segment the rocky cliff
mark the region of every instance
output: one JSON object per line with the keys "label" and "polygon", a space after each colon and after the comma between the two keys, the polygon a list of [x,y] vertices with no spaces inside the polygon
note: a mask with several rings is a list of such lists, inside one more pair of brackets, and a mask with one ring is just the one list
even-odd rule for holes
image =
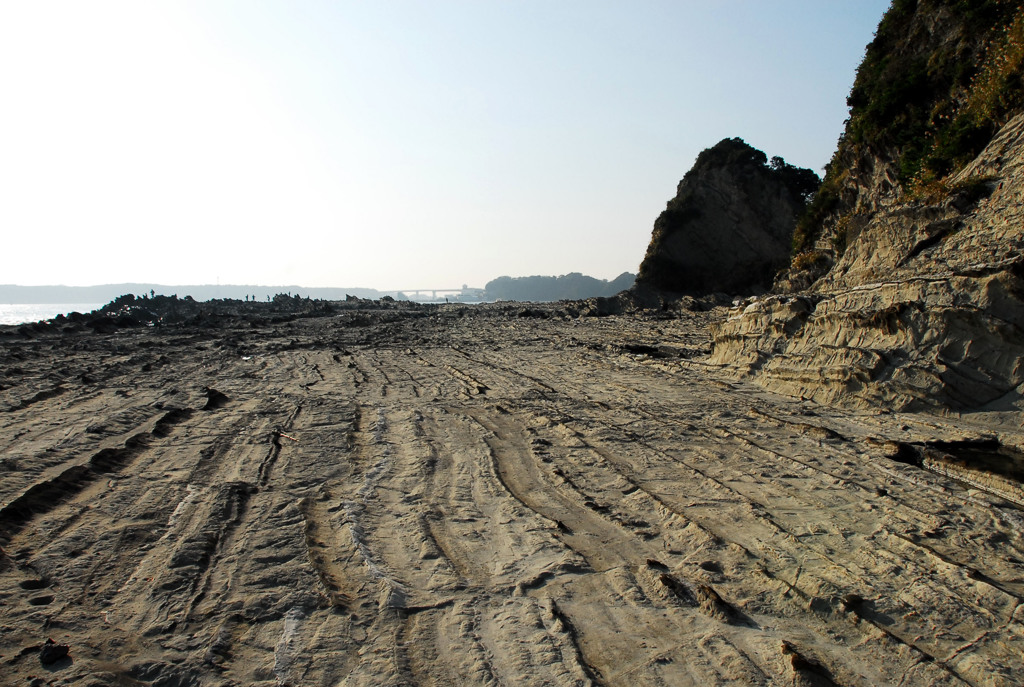
{"label": "rocky cliff", "polygon": [[693,167],[678,184],[677,193],[655,222],[651,242],[636,279],[638,287],[678,293],[699,294],[722,292],[733,294],[763,292],[771,285],[774,274],[788,263],[793,228],[809,197],[819,185],[819,178],[810,170],[795,168],[776,156],[769,165],[766,155],[738,138],[724,140],[699,155]]}
{"label": "rocky cliff", "polygon": [[1020,90],[1024,36],[1024,11],[1017,2],[895,2],[869,46],[850,97],[851,117],[822,187],[798,227],[794,242],[800,251],[770,297],[742,304],[716,329],[712,360],[775,390],[830,403],[899,409],[1018,410],[1024,406],[1024,229],[1021,204],[1024,199],[1024,118]]}
{"label": "rocky cliff", "polygon": [[883,18],[872,41],[868,45],[849,96],[850,116],[821,188],[797,226],[794,247],[801,256],[779,288],[803,288],[822,276],[843,253],[871,215],[906,200],[928,200],[962,191],[949,182],[977,156],[1011,118],[1024,107],[1020,67],[1024,50],[1024,22],[1019,1],[981,0],[966,3],[955,0],[897,0]]}

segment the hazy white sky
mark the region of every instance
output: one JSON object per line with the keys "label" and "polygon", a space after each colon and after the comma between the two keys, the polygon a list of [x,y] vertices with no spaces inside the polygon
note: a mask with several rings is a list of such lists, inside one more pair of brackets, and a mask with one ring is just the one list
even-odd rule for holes
{"label": "hazy white sky", "polygon": [[109,1],[0,0],[0,247],[0,283],[84,285],[115,282],[288,284],[393,289],[480,286],[494,277],[580,272],[607,279],[639,267],[654,220],[699,152],[726,137],[740,136],[756,148],[819,172],[830,157],[847,115],[845,101],[861,56],[889,2],[881,0],[409,0],[396,1],[286,0]]}

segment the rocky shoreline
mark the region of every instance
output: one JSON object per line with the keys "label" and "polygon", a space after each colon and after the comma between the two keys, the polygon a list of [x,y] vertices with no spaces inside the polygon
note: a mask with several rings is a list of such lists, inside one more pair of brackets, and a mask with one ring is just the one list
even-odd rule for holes
{"label": "rocky shoreline", "polygon": [[[10,684],[632,684],[1016,684],[1024,641],[1024,515],[1005,488],[1024,441],[1020,426],[988,414],[878,412],[773,394],[712,363],[711,325],[721,326],[729,310],[707,302],[600,318],[601,303],[422,306],[355,300],[300,312],[244,312],[201,304],[177,322],[146,327],[117,308],[106,326],[61,321],[0,331],[3,444],[0,487],[0,662]],[[984,473],[964,462],[980,452],[989,458]]]}
{"label": "rocky shoreline", "polygon": [[824,179],[728,138],[700,155],[657,221],[634,287],[614,297],[552,304],[418,305],[386,299],[325,302],[283,294],[266,303],[123,296],[100,311],[0,330],[0,672],[11,685],[511,685],[1020,685],[1024,652],[1024,181],[1024,6],[1018,3],[894,2],[867,48],[849,97],[850,118]]}

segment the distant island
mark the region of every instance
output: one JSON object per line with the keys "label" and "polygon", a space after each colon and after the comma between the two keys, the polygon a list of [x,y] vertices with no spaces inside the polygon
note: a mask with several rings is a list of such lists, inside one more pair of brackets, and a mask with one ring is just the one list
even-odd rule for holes
{"label": "distant island", "polygon": [[572,273],[556,277],[550,276],[508,277],[504,275],[485,284],[484,292],[486,299],[495,301],[500,300],[547,302],[562,300],[578,300],[587,298],[612,296],[630,288],[635,283],[636,275],[626,272],[610,281],[598,279],[578,273]]}

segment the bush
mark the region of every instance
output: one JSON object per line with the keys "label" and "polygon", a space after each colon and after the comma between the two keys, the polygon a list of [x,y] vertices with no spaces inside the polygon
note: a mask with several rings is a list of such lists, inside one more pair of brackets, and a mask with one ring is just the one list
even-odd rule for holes
{"label": "bush", "polygon": [[821,266],[828,262],[828,257],[819,251],[805,251],[795,256],[792,262],[792,269],[795,271],[801,271]]}

